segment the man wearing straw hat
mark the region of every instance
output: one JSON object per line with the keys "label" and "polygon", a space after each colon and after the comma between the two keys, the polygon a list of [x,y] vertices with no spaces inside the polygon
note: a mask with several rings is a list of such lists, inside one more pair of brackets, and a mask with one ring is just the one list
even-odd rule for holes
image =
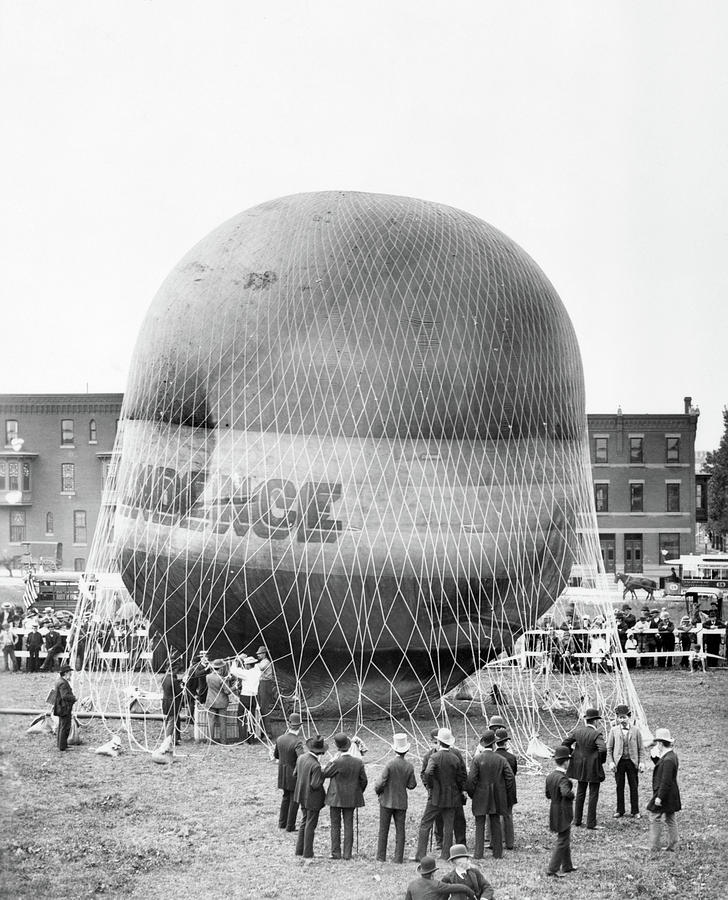
{"label": "man wearing straw hat", "polygon": [[430,830],[438,814],[442,813],[443,823],[442,858],[447,859],[453,842],[453,831],[456,808],[462,805],[462,794],[467,778],[465,764],[461,755],[454,748],[455,739],[449,729],[440,728],[437,737],[439,749],[431,756],[423,777],[423,783],[431,792],[423,814],[419,829],[416,859],[420,860],[425,856]]}
{"label": "man wearing straw hat", "polygon": [[294,775],[296,784],[293,799],[299,806],[302,813],[295,851],[296,856],[302,856],[304,860],[313,858],[314,839],[320,811],[325,804],[324,780],[320,763],[320,758],[329,747],[321,735],[314,735],[305,742],[305,751],[298,757]]}
{"label": "man wearing straw hat", "polygon": [[470,858],[465,844],[454,844],[451,849],[449,860],[454,864],[453,870],[443,877],[441,884],[460,885],[470,886],[478,900],[493,900],[494,896],[493,888],[478,868],[470,864]]}
{"label": "man wearing straw hat", "polygon": [[[651,749],[651,756],[656,763],[653,773],[653,796],[647,806],[650,815],[649,830],[651,855],[657,855],[661,849],[672,852],[676,852],[678,845],[678,829],[674,814],[681,810],[681,798],[677,780],[678,768],[678,759],[674,751],[674,740],[667,728],[658,728],[655,733],[654,743]],[[662,826],[663,820],[667,830],[668,843],[666,847],[660,848]]]}
{"label": "man wearing straw hat", "polygon": [[392,747],[396,757],[387,763],[373,788],[379,799],[380,809],[377,856],[378,861],[386,861],[387,844],[390,825],[393,818],[395,827],[395,845],[394,862],[402,864],[404,856],[406,811],[408,807],[407,791],[416,788],[416,780],[413,765],[404,758],[411,746],[406,734],[399,733],[394,735]]}
{"label": "man wearing straw hat", "polygon": [[283,791],[279,815],[278,827],[292,833],[296,829],[295,825],[298,812],[298,804],[293,797],[296,784],[295,771],[298,758],[304,751],[304,746],[301,734],[301,718],[299,714],[294,712],[289,718],[287,731],[277,738],[273,753],[274,758],[278,760],[278,788]]}
{"label": "man wearing straw hat", "polygon": [[438,869],[434,858],[430,856],[424,856],[417,867],[419,877],[409,883],[405,896],[405,900],[431,900],[461,894],[471,898],[476,898],[476,894],[468,884],[448,884],[434,879],[433,875]]}

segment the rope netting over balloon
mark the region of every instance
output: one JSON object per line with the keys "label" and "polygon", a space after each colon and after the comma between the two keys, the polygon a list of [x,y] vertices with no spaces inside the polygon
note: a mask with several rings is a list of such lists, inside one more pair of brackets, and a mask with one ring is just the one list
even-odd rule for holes
{"label": "rope netting over balloon", "polygon": [[[163,671],[176,659],[189,670],[200,653],[234,664],[265,646],[275,671],[275,706],[262,712],[268,733],[296,710],[310,730],[391,733],[404,730],[427,744],[430,728],[460,718],[461,742],[477,742],[486,716],[498,709],[511,726],[513,743],[523,756],[536,751],[534,739],[555,740],[564,731],[563,716],[587,706],[630,702],[638,719],[642,713],[618,651],[612,600],[601,566],[588,453],[581,362],[572,325],[553,287],[529,257],[502,233],[465,212],[409,198],[333,192],[284,198],[245,212],[206,237],[172,272],[152,304],[135,351],[101,516],[88,563],[97,587],[85,593],[84,670],[75,676],[96,710],[120,712],[158,694]],[[533,635],[562,594],[575,563],[585,584],[578,602],[606,620],[600,660],[564,646],[564,635]],[[119,612],[109,584],[117,572],[150,636],[114,657],[108,619]],[[142,714],[121,720],[135,747],[149,748],[159,740],[159,727]]]}

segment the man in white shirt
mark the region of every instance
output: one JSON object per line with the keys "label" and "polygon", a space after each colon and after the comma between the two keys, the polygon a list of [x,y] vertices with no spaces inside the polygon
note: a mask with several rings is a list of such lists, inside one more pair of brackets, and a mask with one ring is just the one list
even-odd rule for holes
{"label": "man in white shirt", "polygon": [[241,741],[246,742],[256,741],[258,730],[257,722],[258,704],[258,692],[261,672],[257,665],[256,657],[247,656],[242,659],[242,666],[234,663],[230,668],[230,674],[238,680],[239,688],[237,692],[239,699],[238,717],[241,724]]}

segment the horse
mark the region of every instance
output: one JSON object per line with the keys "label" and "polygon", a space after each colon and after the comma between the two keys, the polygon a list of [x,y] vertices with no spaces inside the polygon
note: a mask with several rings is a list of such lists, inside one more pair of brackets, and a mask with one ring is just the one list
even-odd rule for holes
{"label": "horse", "polygon": [[636,603],[637,597],[636,591],[641,589],[646,592],[648,600],[653,600],[653,596],[654,592],[657,587],[657,583],[651,579],[642,576],[626,575],[622,573],[615,573],[615,583],[622,582],[624,586],[623,595],[623,601],[629,591]]}

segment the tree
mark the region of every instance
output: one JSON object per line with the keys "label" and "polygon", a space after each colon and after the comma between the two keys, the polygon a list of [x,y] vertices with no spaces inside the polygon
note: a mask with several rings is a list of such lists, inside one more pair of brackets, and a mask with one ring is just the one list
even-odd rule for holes
{"label": "tree", "polygon": [[728,407],[724,407],[723,411],[724,427],[724,432],[718,449],[707,454],[704,469],[711,476],[708,485],[708,515],[707,528],[712,534],[712,544],[717,549],[724,549],[726,536],[728,532]]}

